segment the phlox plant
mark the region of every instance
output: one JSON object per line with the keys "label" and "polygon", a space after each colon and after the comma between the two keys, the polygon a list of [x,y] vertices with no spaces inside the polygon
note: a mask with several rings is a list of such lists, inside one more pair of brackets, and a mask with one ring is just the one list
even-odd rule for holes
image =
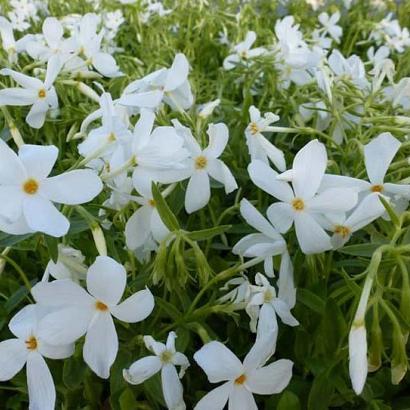
{"label": "phlox plant", "polygon": [[348,0],[114,0],[0,0],[0,410],[164,409],[231,410],[277,409],[282,410],[370,409],[410,409],[409,349],[410,313],[410,1]]}

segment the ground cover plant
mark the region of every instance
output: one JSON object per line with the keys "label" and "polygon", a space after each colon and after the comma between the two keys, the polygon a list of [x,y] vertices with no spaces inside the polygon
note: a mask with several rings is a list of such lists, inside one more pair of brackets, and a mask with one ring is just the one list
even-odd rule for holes
{"label": "ground cover plant", "polygon": [[410,327],[410,202],[409,142],[410,126],[410,2],[379,0],[199,1],[0,0],[0,403],[1,409],[195,409],[199,410],[306,409],[409,409],[410,403],[407,344]]}

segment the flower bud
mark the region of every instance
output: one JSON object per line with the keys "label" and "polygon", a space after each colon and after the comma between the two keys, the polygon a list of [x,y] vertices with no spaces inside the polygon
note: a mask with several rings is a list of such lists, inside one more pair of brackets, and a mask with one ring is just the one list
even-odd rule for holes
{"label": "flower bud", "polygon": [[98,252],[100,256],[107,256],[107,248],[105,239],[104,234],[99,224],[95,223],[92,228],[92,233],[95,244]]}

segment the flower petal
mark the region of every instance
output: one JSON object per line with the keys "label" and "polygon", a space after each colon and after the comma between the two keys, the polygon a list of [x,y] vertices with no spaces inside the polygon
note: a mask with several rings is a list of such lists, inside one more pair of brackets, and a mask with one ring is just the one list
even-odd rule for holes
{"label": "flower petal", "polygon": [[59,307],[62,306],[90,306],[94,300],[81,286],[68,279],[62,279],[50,282],[39,282],[32,288],[31,292],[36,302],[42,305],[47,306]]}
{"label": "flower petal", "polygon": [[304,146],[296,155],[293,162],[293,169],[294,175],[292,183],[295,191],[295,196],[299,196],[305,199],[312,198],[319,188],[327,166],[327,155],[325,146],[317,140],[313,140]]}
{"label": "flower petal", "polygon": [[263,216],[249,201],[244,198],[240,203],[240,210],[241,214],[248,224],[260,232],[273,239],[281,239],[280,236],[270,223],[266,220]]}
{"label": "flower petal", "polygon": [[369,179],[372,184],[382,184],[386,173],[390,164],[400,147],[401,143],[388,132],[384,132],[374,139],[364,147],[365,163],[366,168]]}
{"label": "flower petal", "polygon": [[23,209],[23,200],[24,196],[23,191],[19,186],[13,185],[12,186],[6,185],[0,185],[0,215],[8,221],[13,222],[17,221],[22,215]]}
{"label": "flower petal", "polygon": [[126,272],[124,267],[113,259],[107,256],[98,256],[93,264],[89,268],[86,279],[88,292],[96,298],[112,306],[117,305],[124,292],[126,284]]}
{"label": "flower petal", "polygon": [[75,346],[74,343],[58,345],[58,346],[45,343],[44,341],[40,341],[38,349],[42,356],[52,359],[64,359],[69,357],[73,355]]}
{"label": "flower petal", "polygon": [[0,138],[0,184],[11,185],[16,185],[23,182],[27,176],[26,172],[20,160],[15,152]]}
{"label": "flower petal", "polygon": [[106,77],[118,77],[122,74],[114,58],[108,53],[99,52],[94,54],[92,58],[92,63],[96,70]]}
{"label": "flower petal", "polygon": [[162,369],[161,374],[162,386],[165,402],[167,405],[168,409],[175,410],[181,410],[186,408],[183,398],[183,387],[181,382],[178,376],[175,366],[171,364],[165,364]]}
{"label": "flower petal", "polygon": [[44,85],[47,90],[52,86],[54,82],[62,68],[63,64],[63,62],[58,55],[54,55],[49,58],[47,65],[46,77],[45,78]]}
{"label": "flower petal", "polygon": [[158,356],[147,356],[133,363],[129,369],[123,369],[123,375],[124,379],[129,383],[135,385],[142,383],[151,377],[159,371],[162,367],[162,363]]}
{"label": "flower petal", "polygon": [[71,306],[60,309],[45,316],[40,322],[38,328],[38,335],[48,343],[54,345],[65,345],[73,343],[85,334],[92,318],[94,312],[91,304],[88,307],[84,306]]}
{"label": "flower petal", "polygon": [[43,34],[46,41],[49,46],[57,46],[59,41],[63,36],[64,31],[61,23],[54,17],[47,17],[44,21],[42,27]]}
{"label": "flower petal", "polygon": [[53,168],[58,156],[58,148],[53,145],[43,146],[45,145],[37,145],[25,144],[20,147],[19,152],[19,157],[26,169],[28,177],[37,178],[41,180],[45,178],[49,175]]}
{"label": "flower petal", "polygon": [[249,374],[245,384],[253,393],[260,394],[277,394],[283,391],[290,382],[292,374],[293,361],[282,359],[261,368],[256,369]]}
{"label": "flower petal", "polygon": [[305,212],[297,212],[295,215],[295,226],[297,239],[302,250],[305,254],[321,253],[332,248],[332,245],[329,237],[320,225],[316,222],[312,216]]}
{"label": "flower petal", "polygon": [[29,410],[54,410],[55,406],[56,395],[54,383],[49,369],[43,357],[38,352],[33,352],[28,355],[27,362],[27,380],[30,403],[29,406]]}
{"label": "flower petal", "polygon": [[194,359],[207,375],[210,382],[215,383],[228,380],[233,380],[243,374],[244,369],[239,359],[233,354],[231,350],[221,343],[216,341],[213,341],[206,344],[198,351],[194,355]]}
{"label": "flower petal", "polygon": [[224,123],[220,123],[216,124],[209,124],[207,132],[209,137],[209,144],[207,148],[202,152],[206,157],[213,158],[218,158],[223,152],[228,142],[229,136],[229,131],[227,127]]}
{"label": "flower petal", "polygon": [[70,225],[68,220],[62,213],[61,214],[49,200],[44,198],[39,195],[33,195],[30,197],[26,197],[23,203],[23,212],[28,225],[32,230],[42,232],[55,237],[61,237],[67,233]]}
{"label": "flower petal", "polygon": [[203,397],[197,404],[193,410],[223,410],[228,400],[230,394],[233,388],[233,384],[230,382],[224,384],[212,390]]}
{"label": "flower petal", "polygon": [[125,235],[127,247],[132,250],[136,249],[143,245],[148,239],[151,232],[151,216],[153,211],[152,207],[146,205],[136,210],[132,216],[128,220],[125,227]]}
{"label": "flower petal", "polygon": [[149,289],[145,289],[135,293],[124,301],[118,305],[111,308],[111,312],[113,316],[122,321],[129,323],[135,323],[143,320],[147,318],[151,313],[154,307],[154,298],[152,294]]}
{"label": "flower petal", "polygon": [[165,91],[169,91],[174,90],[180,86],[187,79],[189,71],[189,64],[184,54],[178,52],[175,57],[171,67],[167,72],[166,81],[164,85]]}
{"label": "flower petal", "polygon": [[29,352],[23,340],[19,339],[11,339],[0,342],[0,381],[7,381],[14,377],[23,367],[25,365],[27,358]]}
{"label": "flower petal", "polygon": [[202,208],[208,204],[210,197],[210,186],[209,177],[206,171],[195,171],[189,180],[185,196],[185,209],[189,214],[194,212]]}
{"label": "flower petal", "polygon": [[116,330],[111,315],[108,313],[99,313],[94,318],[88,329],[83,350],[83,358],[90,368],[100,377],[106,379],[109,377],[111,365],[114,363],[118,350],[118,339]]}
{"label": "flower petal", "polygon": [[343,188],[331,188],[315,196],[306,202],[309,209],[310,210],[317,212],[325,213],[330,212],[343,212],[348,211],[356,205],[358,198],[357,192],[353,189]]}
{"label": "flower petal", "polygon": [[292,225],[294,220],[294,212],[291,205],[287,203],[281,202],[271,204],[267,210],[267,215],[269,220],[272,224],[280,233],[284,233],[288,231]]}
{"label": "flower petal", "polygon": [[276,178],[278,174],[266,164],[259,160],[254,160],[248,167],[248,171],[251,179],[254,184],[266,192],[270,195],[280,200],[285,202],[289,202],[293,199],[294,195],[292,190],[288,183],[281,181]]}
{"label": "flower petal", "polygon": [[38,79],[33,77],[28,76],[17,71],[5,68],[5,69],[0,70],[0,74],[3,75],[7,75],[12,77],[18,84],[24,88],[32,89],[36,89],[37,90],[43,87],[43,83]]}
{"label": "flower petal", "polygon": [[29,112],[26,117],[26,122],[33,128],[39,129],[43,126],[49,106],[47,102],[41,100],[37,100],[32,106]]}
{"label": "flower petal", "polygon": [[217,181],[223,184],[225,189],[225,193],[228,194],[237,189],[238,186],[234,177],[232,173],[225,163],[218,159],[209,159],[207,170],[210,176]]}
{"label": "flower petal", "polygon": [[95,172],[91,170],[73,170],[54,177],[47,178],[44,182],[42,187],[44,194],[52,201],[58,203],[70,205],[75,205],[88,202],[95,198],[101,191],[103,187],[101,180]]}
{"label": "flower petal", "polygon": [[385,209],[381,202],[377,193],[373,193],[365,197],[346,220],[344,225],[350,228],[353,232],[358,230],[370,223],[385,213]]}
{"label": "flower petal", "polygon": [[38,91],[30,89],[14,88],[9,88],[7,89],[0,90],[0,105],[23,106],[30,105],[34,104],[38,97]]}
{"label": "flower petal", "polygon": [[251,392],[243,386],[236,386],[234,383],[234,386],[230,393],[229,398],[229,403],[228,410],[258,410],[255,400]]}

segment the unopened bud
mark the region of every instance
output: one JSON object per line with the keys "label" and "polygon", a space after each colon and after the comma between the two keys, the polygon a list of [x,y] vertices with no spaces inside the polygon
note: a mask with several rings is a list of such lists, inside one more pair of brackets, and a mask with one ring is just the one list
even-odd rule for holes
{"label": "unopened bud", "polygon": [[98,252],[100,256],[107,256],[107,248],[105,239],[104,234],[99,224],[95,224],[92,228],[92,233],[95,244]]}

